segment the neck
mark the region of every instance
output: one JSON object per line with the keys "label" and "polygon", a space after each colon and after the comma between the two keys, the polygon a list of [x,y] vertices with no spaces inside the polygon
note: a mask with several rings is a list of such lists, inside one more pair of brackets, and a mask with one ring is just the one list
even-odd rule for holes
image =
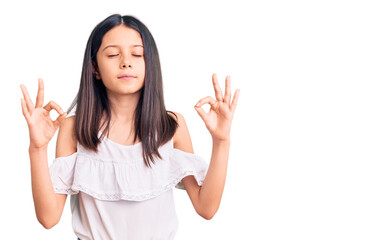
{"label": "neck", "polygon": [[134,113],[140,97],[140,92],[134,93],[135,94],[123,95],[116,95],[110,94],[108,91],[107,95],[110,106],[112,119],[115,122],[123,124],[128,124],[133,122],[133,115]]}

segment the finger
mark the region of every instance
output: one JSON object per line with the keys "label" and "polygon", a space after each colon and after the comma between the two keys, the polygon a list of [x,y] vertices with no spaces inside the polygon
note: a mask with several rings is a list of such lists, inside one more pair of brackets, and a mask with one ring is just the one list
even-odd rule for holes
{"label": "finger", "polygon": [[230,76],[227,76],[226,79],[225,86],[225,90],[224,103],[230,104],[231,96],[231,81]]}
{"label": "finger", "polygon": [[55,109],[60,115],[64,114],[63,110],[61,108],[58,104],[53,101],[50,101],[48,104],[43,107],[43,108],[49,112],[53,109]]}
{"label": "finger", "polygon": [[195,106],[195,109],[204,122],[206,122],[207,114],[204,110],[203,108]]}
{"label": "finger", "polygon": [[31,118],[29,113],[27,107],[25,100],[22,98],[21,97],[22,112],[26,120],[28,125],[30,125],[31,121]]}
{"label": "finger", "polygon": [[240,89],[237,89],[234,94],[234,96],[231,104],[230,107],[231,112],[234,113],[237,105],[239,95],[240,91]]}
{"label": "finger", "polygon": [[35,107],[37,108],[41,108],[43,106],[44,98],[44,84],[42,79],[38,79],[38,93],[36,99],[36,103]]}
{"label": "finger", "polygon": [[200,100],[198,102],[195,106],[196,108],[200,108],[205,104],[209,104],[213,110],[216,110],[218,106],[218,101],[217,101],[210,96],[206,96],[208,97],[203,98]]}
{"label": "finger", "polygon": [[57,118],[53,123],[53,124],[55,128],[55,129],[59,129],[58,128],[62,123],[65,119],[67,114],[66,115],[66,111],[65,113],[57,117]]}
{"label": "finger", "polygon": [[217,79],[217,75],[214,73],[212,76],[212,81],[214,86],[215,94],[217,101],[223,101],[223,97],[222,92]]}
{"label": "finger", "polygon": [[26,102],[28,112],[31,114],[34,108],[33,102],[32,101],[26,88],[22,83],[20,86],[20,87],[22,91],[24,97],[24,101]]}

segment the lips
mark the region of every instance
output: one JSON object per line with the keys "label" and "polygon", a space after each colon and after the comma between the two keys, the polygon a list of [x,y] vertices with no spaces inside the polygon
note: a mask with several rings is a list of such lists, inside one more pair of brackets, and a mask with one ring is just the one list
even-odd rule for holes
{"label": "lips", "polygon": [[125,75],[121,75],[118,77],[119,79],[128,80],[135,79],[136,77],[136,76],[129,74],[123,74]]}

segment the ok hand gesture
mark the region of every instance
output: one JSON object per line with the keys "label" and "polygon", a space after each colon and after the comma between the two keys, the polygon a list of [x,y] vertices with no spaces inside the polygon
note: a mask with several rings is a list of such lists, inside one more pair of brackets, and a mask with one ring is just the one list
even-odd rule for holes
{"label": "ok hand gesture", "polygon": [[[44,87],[43,80],[39,79],[38,87],[38,91],[35,108],[30,98],[29,94],[26,88],[23,84],[20,85],[24,98],[21,99],[22,111],[28,125],[30,138],[30,149],[38,149],[47,147],[47,145],[66,116],[66,112],[63,112],[60,106],[56,102],[50,101],[46,106],[42,107],[44,100]],[[52,109],[54,109],[61,115],[53,122],[49,114]]]}
{"label": "ok hand gesture", "polygon": [[[213,74],[212,79],[216,96],[216,100],[209,96],[201,99],[196,105],[195,109],[198,113],[204,122],[214,141],[230,141],[230,130],[234,112],[236,107],[239,95],[240,90],[238,89],[235,91],[233,99],[231,104],[231,84],[229,75],[226,77],[225,86],[225,93],[224,98],[217,79],[216,74]],[[206,103],[211,106],[210,110],[207,114],[201,107]]]}

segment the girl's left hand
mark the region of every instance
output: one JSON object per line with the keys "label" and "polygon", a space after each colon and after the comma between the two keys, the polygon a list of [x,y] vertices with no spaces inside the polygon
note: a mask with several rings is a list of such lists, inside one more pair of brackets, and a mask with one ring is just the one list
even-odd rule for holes
{"label": "girl's left hand", "polygon": [[[233,99],[231,104],[231,84],[229,75],[226,77],[225,88],[225,94],[223,98],[221,89],[218,82],[216,74],[213,74],[212,79],[216,96],[216,100],[209,96],[201,99],[194,107],[204,122],[208,130],[211,134],[214,141],[230,141],[230,130],[234,112],[236,107],[239,95],[240,90],[238,89],[235,91]],[[201,107],[206,103],[210,105],[210,109],[207,114]]]}

